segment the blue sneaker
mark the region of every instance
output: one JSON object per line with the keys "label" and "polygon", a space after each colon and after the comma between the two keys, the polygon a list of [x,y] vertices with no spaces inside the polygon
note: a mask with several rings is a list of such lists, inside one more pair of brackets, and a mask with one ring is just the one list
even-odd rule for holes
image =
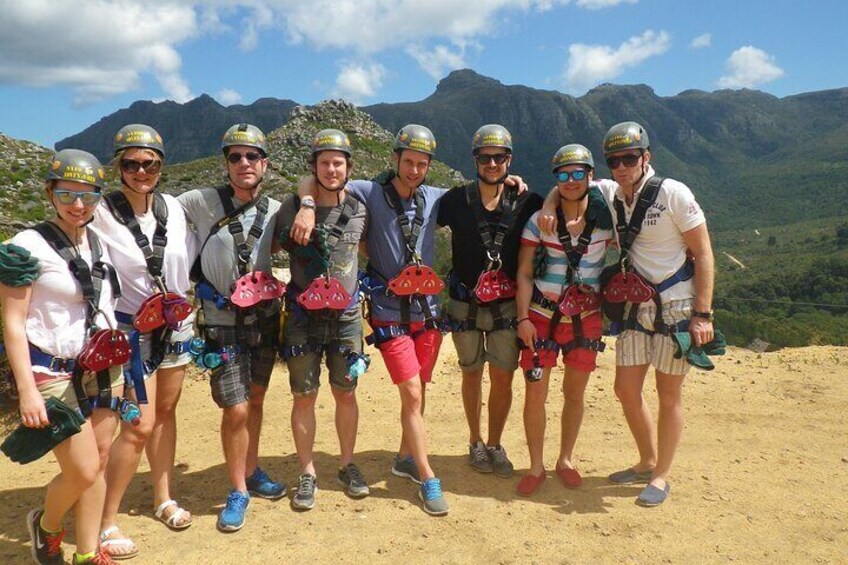
{"label": "blue sneaker", "polygon": [[273,500],[281,498],[286,495],[287,486],[283,483],[274,482],[258,465],[251,476],[246,479],[246,484],[248,492],[252,495],[262,498]]}
{"label": "blue sneaker", "polygon": [[241,492],[237,490],[232,490],[228,496],[225,507],[218,516],[217,527],[221,532],[232,532],[240,530],[243,526],[245,522],[245,514],[249,506],[250,500],[249,494]]}
{"label": "blue sneaker", "polygon": [[431,515],[438,516],[447,514],[449,510],[446,500],[442,492],[440,480],[437,478],[431,478],[424,481],[421,486],[419,492],[419,496],[423,503],[424,511]]}

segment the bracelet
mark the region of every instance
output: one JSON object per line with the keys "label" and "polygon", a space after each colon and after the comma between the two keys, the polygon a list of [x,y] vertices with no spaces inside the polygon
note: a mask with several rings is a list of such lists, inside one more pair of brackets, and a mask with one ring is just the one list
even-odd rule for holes
{"label": "bracelet", "polygon": [[523,322],[524,321],[531,321],[529,317],[526,317],[519,319],[516,324],[516,326]]}

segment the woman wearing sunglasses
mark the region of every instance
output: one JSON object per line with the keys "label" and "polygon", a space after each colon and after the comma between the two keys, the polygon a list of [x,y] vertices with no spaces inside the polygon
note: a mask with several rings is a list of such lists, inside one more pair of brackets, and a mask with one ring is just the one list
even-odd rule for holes
{"label": "woman wearing sunglasses", "polygon": [[175,409],[180,397],[186,367],[191,359],[188,347],[193,331],[193,317],[184,296],[190,287],[189,272],[195,246],[193,237],[188,231],[184,213],[174,197],[157,193],[165,153],[162,139],[156,130],[146,125],[130,124],[120,129],[114,139],[114,166],[121,183],[120,190],[107,195],[95,215],[93,226],[110,252],[123,288],[115,313],[121,328],[128,333],[133,351],[131,361],[124,366],[125,378],[141,408],[140,425],[123,424],[112,448],[108,465],[106,500],[101,527],[101,544],[114,559],[130,558],[138,554],[139,547],[117,527],[117,516],[120,503],[136,470],[143,450],[147,452],[154,492],[153,508],[156,518],[175,531],[186,528],[192,523],[192,516],[173,499],[171,491],[176,442]]}
{"label": "woman wearing sunglasses", "polygon": [[[46,194],[57,214],[52,219],[15,235],[9,242],[19,248],[1,246],[0,269],[5,272],[0,292],[4,321],[4,339],[10,366],[18,389],[22,424],[27,428],[43,428],[51,425],[45,400],[54,397],[81,415],[90,414],[78,431],[51,449],[61,469],[47,487],[43,508],[30,511],[27,520],[35,562],[44,564],[65,563],[62,550],[64,516],[73,509],[76,549],[72,563],[114,563],[98,546],[98,534],[105,489],[103,474],[111,440],[117,423],[115,412],[101,408],[90,409],[87,399],[77,395],[96,397],[100,389],[114,398],[121,394],[123,382],[119,364],[97,376],[78,367],[78,359],[89,343],[88,337],[97,329],[115,328],[112,276],[108,276],[108,252],[86,226],[92,219],[104,185],[104,170],[94,155],[74,149],[64,149],[54,155],[46,177]],[[29,257],[24,269],[18,261],[19,280],[9,280],[6,262],[13,256]],[[75,390],[74,382],[83,384],[82,390]]]}
{"label": "woman wearing sunglasses", "polygon": [[[522,352],[520,363],[527,379],[524,412],[525,431],[530,457],[530,469],[518,484],[517,490],[523,497],[534,494],[546,478],[543,454],[546,421],[545,408],[551,370],[561,354],[565,368],[562,387],[564,398],[562,413],[560,450],[555,465],[556,474],[565,488],[579,488],[583,479],[576,468],[573,453],[584,412],[584,394],[590,374],[596,367],[596,356],[603,348],[599,292],[599,277],[604,264],[605,252],[612,239],[612,219],[599,189],[590,186],[594,170],[593,157],[587,148],[578,144],[569,144],[560,148],[552,158],[552,171],[556,180],[558,228],[554,234],[543,233],[538,226],[539,212],[531,216],[522,234],[517,283],[518,337],[526,347]],[[534,272],[534,257],[541,246],[543,258],[540,268]]]}

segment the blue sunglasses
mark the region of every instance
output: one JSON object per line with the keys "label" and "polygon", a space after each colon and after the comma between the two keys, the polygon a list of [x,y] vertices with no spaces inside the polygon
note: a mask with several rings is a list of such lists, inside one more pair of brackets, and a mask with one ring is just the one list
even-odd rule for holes
{"label": "blue sunglasses", "polygon": [[575,181],[581,181],[585,179],[588,171],[580,169],[582,170],[568,171],[561,171],[555,174],[556,179],[560,183],[565,183],[572,179]]}

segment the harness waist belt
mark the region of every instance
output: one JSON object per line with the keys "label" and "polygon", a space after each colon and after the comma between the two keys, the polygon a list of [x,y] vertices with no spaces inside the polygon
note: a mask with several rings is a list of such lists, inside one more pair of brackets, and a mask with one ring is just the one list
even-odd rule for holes
{"label": "harness waist belt", "polygon": [[30,357],[32,365],[43,366],[54,372],[72,373],[76,364],[76,358],[67,358],[55,357],[42,351],[32,344],[29,344]]}

